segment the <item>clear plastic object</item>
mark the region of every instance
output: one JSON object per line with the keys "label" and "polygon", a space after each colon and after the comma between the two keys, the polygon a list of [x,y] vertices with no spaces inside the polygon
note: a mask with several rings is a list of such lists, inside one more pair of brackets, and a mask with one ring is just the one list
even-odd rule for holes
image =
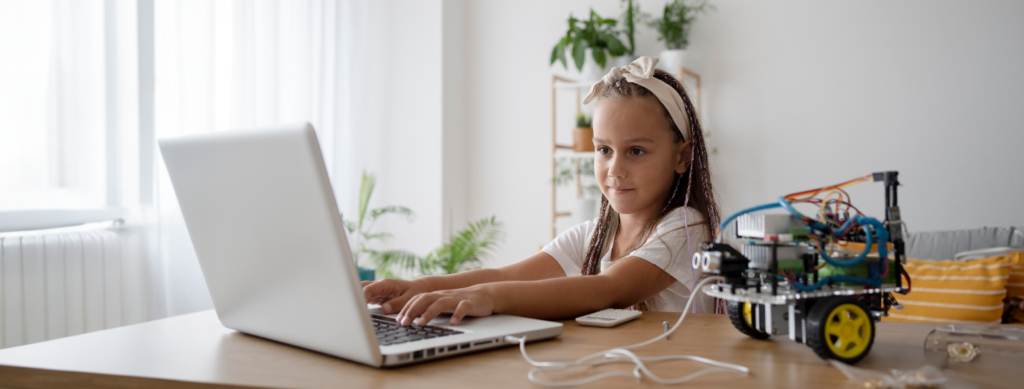
{"label": "clear plastic object", "polygon": [[1024,329],[1009,327],[992,327],[957,325],[945,325],[934,329],[926,337],[924,347],[926,359],[931,363],[942,365],[950,363],[996,363],[1003,362],[1007,359],[1012,359],[1018,362],[1024,361]]}
{"label": "clear plastic object", "polygon": [[931,365],[926,365],[917,369],[905,371],[893,370],[891,375],[868,369],[858,368],[833,360],[828,361],[849,379],[861,387],[871,389],[928,388],[938,387],[947,382],[947,377],[943,372]]}

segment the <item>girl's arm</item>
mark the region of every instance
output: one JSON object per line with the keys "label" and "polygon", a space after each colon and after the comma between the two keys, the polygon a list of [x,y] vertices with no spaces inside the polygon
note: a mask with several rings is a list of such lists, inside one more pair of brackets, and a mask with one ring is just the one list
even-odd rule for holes
{"label": "girl's arm", "polygon": [[428,276],[409,281],[386,279],[374,282],[365,280],[362,284],[367,303],[381,304],[384,312],[389,314],[400,310],[415,294],[444,290],[465,288],[480,284],[511,281],[532,281],[567,276],[554,258],[543,251],[535,255],[514,264],[494,269],[479,269],[451,275]]}
{"label": "girl's arm", "polygon": [[404,325],[412,324],[415,318],[417,325],[424,325],[442,313],[452,313],[449,323],[455,325],[466,316],[485,316],[496,313],[547,319],[558,319],[578,316],[607,308],[624,308],[651,297],[672,285],[676,280],[662,269],[639,257],[628,257],[617,261],[599,275],[579,277],[567,277],[530,281],[512,281],[487,283],[460,289],[438,291],[416,295],[404,307],[397,319]]}

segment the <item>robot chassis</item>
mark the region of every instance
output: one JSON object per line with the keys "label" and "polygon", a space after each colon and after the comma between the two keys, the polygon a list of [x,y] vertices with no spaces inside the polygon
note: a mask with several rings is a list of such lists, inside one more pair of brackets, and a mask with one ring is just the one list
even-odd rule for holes
{"label": "robot chassis", "polygon": [[[849,242],[865,242],[860,267],[842,265],[868,272],[871,278],[835,276],[819,278],[819,272],[840,269],[831,265],[839,260],[831,258],[824,262],[824,237],[836,232],[827,224],[806,217],[783,204],[793,215],[755,215],[744,211],[729,218],[722,225],[722,232],[733,218],[748,216],[737,221],[737,238],[762,238],[737,247],[727,243],[705,242],[693,257],[692,267],[722,276],[725,280],[702,288],[705,294],[727,301],[728,314],[733,325],[742,333],[756,339],[787,335],[792,340],[806,344],[820,357],[853,364],[864,358],[872,348],[876,322],[892,308],[901,309],[892,293],[909,293],[909,275],[905,289],[902,282],[904,250],[897,195],[897,171],[887,171],[862,177],[859,182],[885,182],[885,224],[862,218],[856,221],[873,221],[878,228],[874,231],[879,246],[874,257],[867,255],[873,242],[867,228],[861,234],[842,234]],[[823,213],[821,219],[829,217],[834,224],[840,224],[844,218],[838,213],[842,203],[837,201],[834,213]],[[808,241],[792,234],[808,236],[816,234],[820,252],[814,252]],[[881,257],[887,250],[882,246],[886,240],[895,257],[883,264]],[[844,184],[818,189],[814,194],[831,189],[840,189]],[[890,277],[878,277],[883,265]],[[859,280],[869,285],[841,281],[850,279]],[[780,270],[780,262],[785,262],[788,269]],[[829,204],[826,197],[822,210]]]}

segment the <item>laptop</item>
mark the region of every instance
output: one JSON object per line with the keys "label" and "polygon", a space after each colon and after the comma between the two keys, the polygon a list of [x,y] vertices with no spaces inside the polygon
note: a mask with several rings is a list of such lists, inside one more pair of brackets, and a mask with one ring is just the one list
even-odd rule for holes
{"label": "laptop", "polygon": [[[465,319],[457,326],[448,326],[448,316],[442,316],[422,326],[398,327],[394,315],[388,315],[366,302],[314,129],[309,123],[167,138],[158,142],[219,320],[227,328],[376,367],[409,364],[510,345],[503,339],[509,335],[536,340],[555,338],[563,332],[561,323],[504,315]],[[358,188],[339,188],[354,191]]]}

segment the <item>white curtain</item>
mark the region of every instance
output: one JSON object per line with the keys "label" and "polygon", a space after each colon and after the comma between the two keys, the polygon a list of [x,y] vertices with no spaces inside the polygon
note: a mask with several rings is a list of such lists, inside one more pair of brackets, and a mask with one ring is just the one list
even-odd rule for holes
{"label": "white curtain", "polygon": [[[138,260],[148,270],[143,283],[149,283],[148,320],[213,307],[162,160],[153,144],[140,144],[140,102],[153,93],[156,138],[284,123],[311,122],[316,129],[342,211],[354,209],[359,174],[367,160],[380,159],[383,137],[377,129],[388,102],[376,79],[387,79],[382,51],[386,41],[387,4],[369,0],[67,0],[33,1],[0,0],[0,46],[5,60],[0,61],[0,211],[21,209],[125,207],[131,210],[130,226],[149,236]],[[140,88],[140,45],[155,50],[155,93]],[[153,6],[153,43],[140,34],[139,10]],[[141,204],[147,173],[155,182],[153,206]],[[156,155],[154,172],[146,172],[142,161],[151,148]]]}
{"label": "white curtain", "polygon": [[[156,136],[160,137],[307,121],[316,128],[331,179],[336,188],[353,188],[359,173],[354,161],[370,151],[353,145],[364,135],[357,134],[356,128],[366,128],[365,116],[352,116],[353,94],[371,86],[353,71],[353,61],[369,56],[361,51],[376,46],[371,39],[382,39],[361,29],[374,25],[372,18],[384,19],[383,10],[367,1],[299,0],[176,1],[157,0],[155,5],[156,67]],[[164,261],[167,274],[167,310],[172,315],[206,309],[212,306],[171,185],[162,162],[158,160],[157,200],[159,237],[157,255]],[[354,190],[335,190],[341,210],[350,209],[356,194]]]}

